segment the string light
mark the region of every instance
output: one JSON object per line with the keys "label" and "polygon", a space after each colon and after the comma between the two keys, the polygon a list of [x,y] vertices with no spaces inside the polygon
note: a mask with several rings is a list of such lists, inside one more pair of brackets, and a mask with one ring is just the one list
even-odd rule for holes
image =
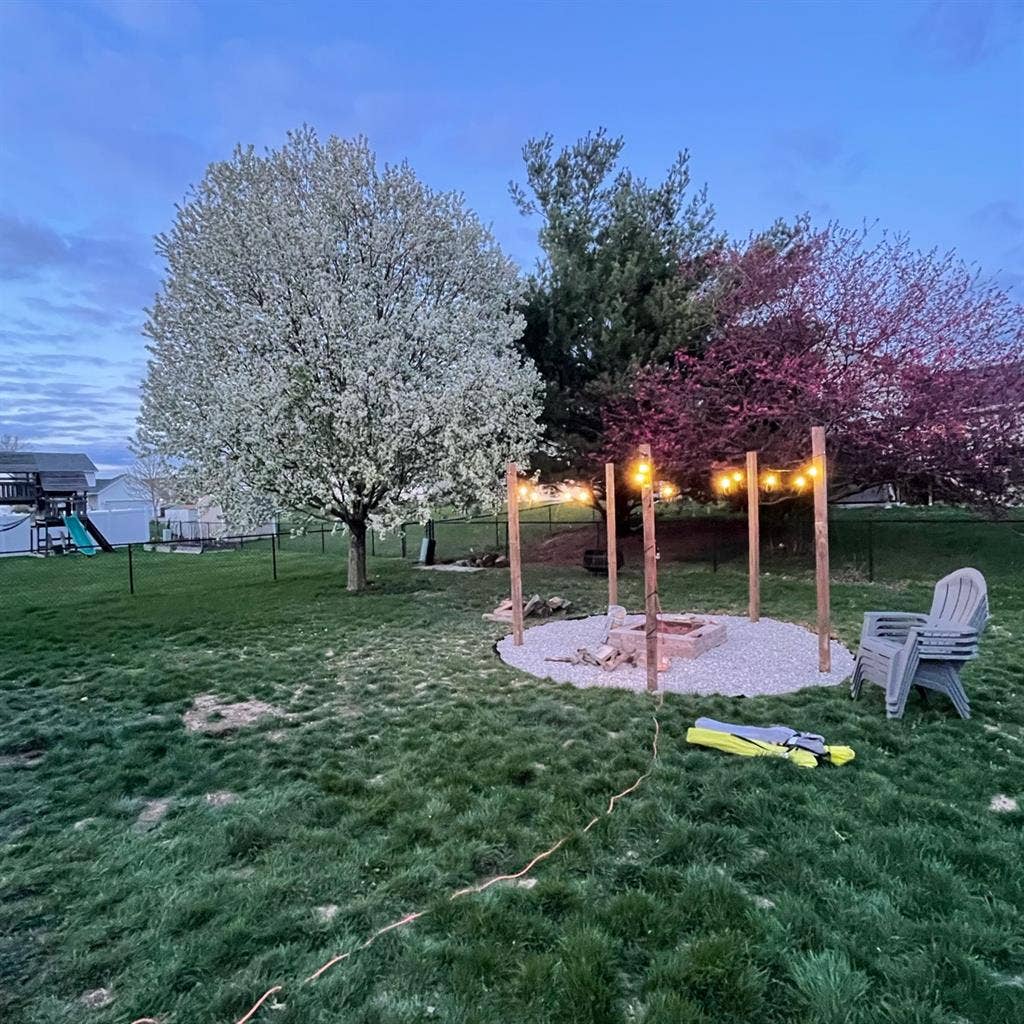
{"label": "string light", "polygon": [[635,480],[636,484],[641,487],[649,486],[651,483],[651,464],[646,461],[642,461],[636,464]]}
{"label": "string light", "polygon": [[[783,486],[784,480],[788,480],[792,488],[798,492],[803,491],[819,474],[818,464],[811,464],[804,467],[766,471],[760,477],[760,487],[766,491],[774,491]],[[713,488],[724,495],[736,494],[746,477],[742,470],[729,468],[720,472],[712,481]]]}
{"label": "string light", "polygon": [[671,499],[676,492],[674,486],[670,483],[665,482],[660,485],[659,493],[661,498],[666,499]]}

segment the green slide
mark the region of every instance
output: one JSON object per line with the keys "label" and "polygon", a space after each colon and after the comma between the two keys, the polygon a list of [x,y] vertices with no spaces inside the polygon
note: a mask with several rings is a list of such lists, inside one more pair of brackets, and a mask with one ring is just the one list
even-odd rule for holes
{"label": "green slide", "polygon": [[87,532],[83,524],[77,515],[73,514],[62,519],[78,551],[89,556],[96,554],[97,548]]}

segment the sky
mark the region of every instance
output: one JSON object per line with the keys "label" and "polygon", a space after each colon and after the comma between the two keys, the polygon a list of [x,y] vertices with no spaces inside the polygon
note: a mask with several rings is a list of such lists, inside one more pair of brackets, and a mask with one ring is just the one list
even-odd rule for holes
{"label": "sky", "polygon": [[23,3],[0,0],[0,434],[16,434],[37,449],[86,451],[105,472],[125,467],[146,360],[145,311],[160,285],[161,268],[152,243],[210,162],[228,157],[237,143],[276,147],[289,129],[308,122],[323,136],[365,134],[383,161],[406,160],[433,187],[459,190],[525,270],[536,260],[536,224],[520,216],[508,196],[508,181],[521,178],[521,145],[548,131],[563,145],[600,126],[626,138],[625,162],[639,175],[659,180],[679,150],[689,149],[694,183],[707,183],[720,228],[737,237],[805,211],[817,222],[872,223],[906,234],[918,248],[952,248],[1024,299],[1024,2],[689,3],[319,3],[135,2]]}

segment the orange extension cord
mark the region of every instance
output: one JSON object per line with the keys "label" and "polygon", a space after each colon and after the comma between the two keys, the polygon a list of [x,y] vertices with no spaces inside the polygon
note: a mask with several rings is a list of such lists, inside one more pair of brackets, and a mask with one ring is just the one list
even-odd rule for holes
{"label": "orange extension cord", "polygon": [[[537,864],[551,856],[574,837],[574,833],[568,833],[560,838],[549,848],[533,857],[522,869],[512,874],[499,875],[482,883],[457,890],[450,895],[451,900],[480,893],[498,883],[515,880],[528,875]],[[347,952],[333,957],[304,979],[304,983],[312,983],[334,966],[370,946],[382,935],[410,924],[426,914],[425,910],[411,913],[377,930],[362,944]],[[655,714],[650,767],[633,784],[610,798],[607,808],[602,814],[595,816],[579,833],[586,834],[603,818],[613,813],[618,801],[637,790],[644,781],[650,777],[658,757],[658,742],[660,735],[660,724]],[[266,991],[235,1024],[245,1024],[252,1019],[266,1000],[284,988],[277,984]],[[156,1018],[145,1017],[134,1020],[130,1024],[162,1024]],[[658,693],[658,709],[663,705],[663,693]]]}

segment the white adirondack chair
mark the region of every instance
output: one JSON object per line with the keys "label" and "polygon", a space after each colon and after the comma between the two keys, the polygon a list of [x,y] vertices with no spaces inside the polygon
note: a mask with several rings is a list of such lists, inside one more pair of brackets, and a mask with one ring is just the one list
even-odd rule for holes
{"label": "white adirondack chair", "polygon": [[980,636],[988,620],[987,586],[983,575],[974,568],[964,568],[945,577],[937,583],[929,614],[890,612],[866,612],[851,688],[851,698],[858,698],[865,680],[885,688],[888,718],[902,718],[911,686],[943,692],[950,698],[961,717],[970,718],[970,706],[960,678],[963,665],[977,656]]}

